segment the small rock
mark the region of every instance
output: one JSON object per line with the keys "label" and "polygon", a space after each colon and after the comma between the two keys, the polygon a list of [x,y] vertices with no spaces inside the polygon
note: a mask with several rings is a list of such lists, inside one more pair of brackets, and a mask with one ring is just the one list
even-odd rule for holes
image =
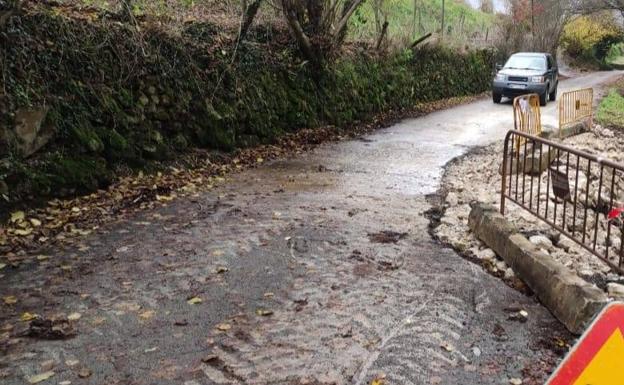
{"label": "small rock", "polygon": [[459,201],[458,197],[456,193],[448,193],[447,197],[446,198],[446,202],[451,206],[457,206]]}
{"label": "small rock", "polygon": [[536,245],[537,246],[545,249],[548,250],[552,249],[553,245],[552,241],[547,237],[542,235],[536,235],[529,238],[530,242]]}
{"label": "small rock", "polygon": [[590,269],[582,269],[584,270],[579,270],[579,275],[582,277],[591,277],[594,275],[594,271]]}
{"label": "small rock", "polygon": [[522,385],[523,383],[524,382],[520,379],[516,378],[513,378],[509,380],[509,383],[512,385]]}
{"label": "small rock", "polygon": [[612,130],[608,129],[604,128],[606,129],[601,129],[603,130],[599,133],[603,136],[607,138],[613,138],[614,136],[614,132]]}
{"label": "small rock", "polygon": [[557,243],[557,247],[562,248],[565,252],[569,252],[576,244],[575,242],[566,237],[561,237],[561,238]]}
{"label": "small rock", "polygon": [[486,248],[477,252],[476,253],[477,258],[483,260],[492,260],[496,259],[496,254],[492,249]]}
{"label": "small rock", "polygon": [[608,283],[607,286],[607,292],[609,296],[609,297],[617,299],[624,299],[624,285],[616,283]]}
{"label": "small rock", "polygon": [[475,357],[479,357],[481,355],[481,351],[480,348],[476,347],[473,347],[473,355],[474,353]]}
{"label": "small rock", "polygon": [[506,271],[508,267],[504,261],[500,261],[496,263],[496,268],[501,271]]}
{"label": "small rock", "polygon": [[508,268],[505,270],[504,277],[506,279],[510,279],[515,277],[515,274],[513,270],[514,269]]}

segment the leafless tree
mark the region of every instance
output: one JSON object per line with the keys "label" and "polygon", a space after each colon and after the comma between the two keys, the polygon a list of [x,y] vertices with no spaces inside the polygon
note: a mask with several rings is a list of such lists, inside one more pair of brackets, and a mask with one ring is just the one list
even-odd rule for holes
{"label": "leafless tree", "polygon": [[573,2],[574,9],[582,13],[592,13],[602,11],[615,11],[619,12],[624,17],[624,0],[577,0]]}
{"label": "leafless tree", "polygon": [[487,13],[493,13],[494,11],[494,5],[493,0],[481,0],[479,6],[479,8],[482,12]]}
{"label": "leafless tree", "polygon": [[573,14],[575,8],[572,0],[542,0],[538,1],[524,0],[509,0],[510,17],[501,21],[499,25],[499,41],[497,45],[500,51],[505,54],[524,50],[539,51],[555,53],[558,47],[563,28]]}
{"label": "leafless tree", "polygon": [[327,59],[331,58],[344,42],[349,20],[364,0],[278,0],[287,23],[304,57],[317,69],[321,69]]}

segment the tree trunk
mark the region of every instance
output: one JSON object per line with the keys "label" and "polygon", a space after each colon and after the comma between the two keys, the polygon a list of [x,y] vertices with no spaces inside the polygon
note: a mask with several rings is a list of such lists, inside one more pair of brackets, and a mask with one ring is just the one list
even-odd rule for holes
{"label": "tree trunk", "polygon": [[382,27],[382,30],[378,39],[376,46],[376,51],[378,51],[379,52],[387,33],[387,30],[389,25],[388,21],[385,21]]}
{"label": "tree trunk", "polygon": [[445,0],[442,0],[442,11],[441,30],[441,37],[442,41],[444,39],[445,31]]}
{"label": "tree trunk", "polygon": [[253,3],[249,4],[246,8],[243,15],[243,19],[241,27],[239,34],[238,41],[240,42],[244,40],[259,10],[261,4],[263,0],[254,0]]}

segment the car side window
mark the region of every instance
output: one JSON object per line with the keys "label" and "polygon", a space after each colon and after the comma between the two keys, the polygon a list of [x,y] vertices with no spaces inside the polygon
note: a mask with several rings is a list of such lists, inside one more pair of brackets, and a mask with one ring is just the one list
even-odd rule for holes
{"label": "car side window", "polygon": [[549,70],[553,68],[553,61],[551,56],[547,56],[548,70],[549,68]]}

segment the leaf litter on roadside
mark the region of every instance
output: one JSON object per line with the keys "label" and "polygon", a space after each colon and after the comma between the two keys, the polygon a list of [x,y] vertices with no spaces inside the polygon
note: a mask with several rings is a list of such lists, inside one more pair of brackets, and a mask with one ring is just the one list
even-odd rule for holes
{"label": "leaf litter on roadside", "polygon": [[[281,136],[276,143],[238,150],[231,154],[215,153],[204,150],[193,150],[185,157],[167,165],[163,164],[162,171],[151,174],[140,173],[121,177],[105,189],[71,199],[52,199],[43,207],[13,211],[7,221],[6,226],[0,226],[0,256],[13,253],[11,265],[18,265],[20,257],[14,254],[18,252],[32,252],[51,245],[75,243],[77,239],[90,234],[111,221],[121,219],[135,212],[153,208],[157,205],[166,205],[178,198],[197,195],[225,181],[224,176],[248,168],[258,167],[266,162],[310,150],[322,143],[358,137],[398,120],[399,116],[404,116],[407,111],[386,112],[365,123],[360,122],[348,128],[329,126],[312,129],[303,129]],[[413,117],[464,103],[477,97],[458,97],[435,102],[419,104],[409,112]]]}

